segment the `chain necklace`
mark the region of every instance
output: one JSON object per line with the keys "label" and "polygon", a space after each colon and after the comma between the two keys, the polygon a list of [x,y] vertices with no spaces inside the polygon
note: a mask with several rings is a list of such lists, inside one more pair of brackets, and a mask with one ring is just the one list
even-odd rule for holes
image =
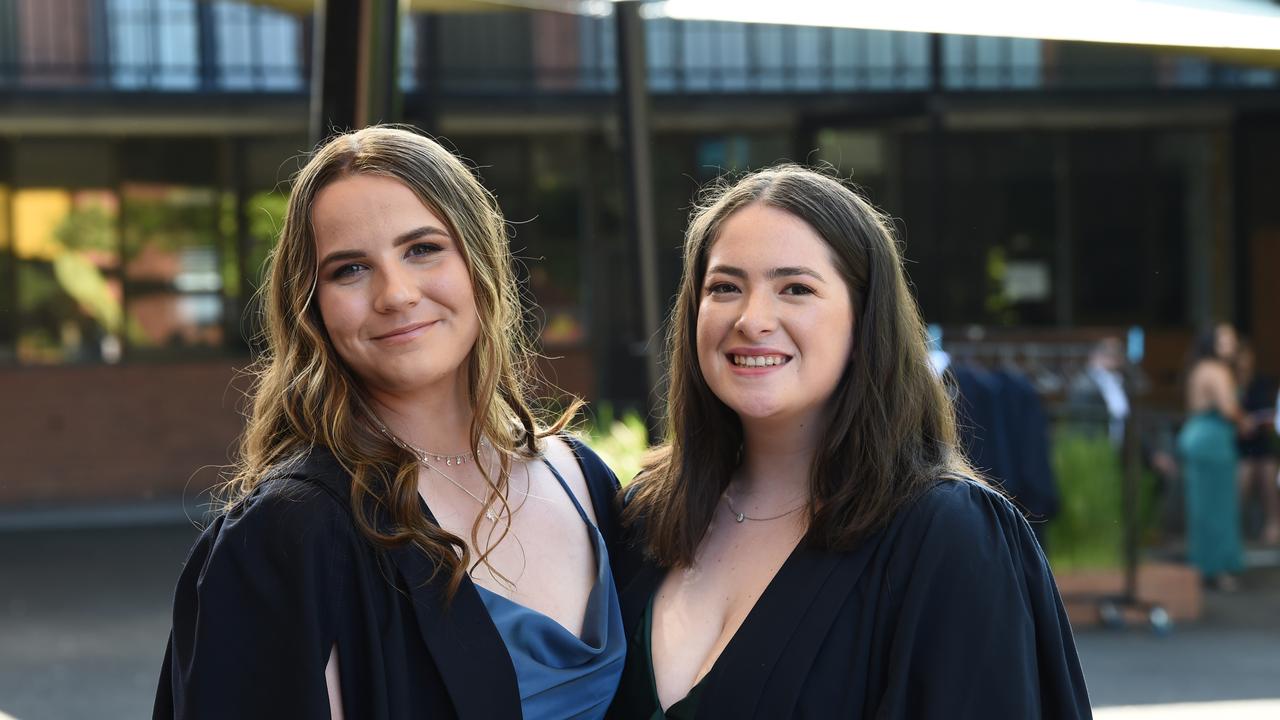
{"label": "chain necklace", "polygon": [[419,456],[419,462],[425,467],[435,472],[443,477],[449,482],[473,499],[482,506],[485,518],[491,522],[496,523],[498,518],[494,508],[492,506],[492,501],[482,499],[440,469],[429,462],[424,456]]}
{"label": "chain necklace", "polygon": [[777,515],[761,518],[748,516],[744,513],[738,511],[734,508],[731,497],[726,491],[724,496],[728,509],[738,523],[742,523],[746,520],[761,522],[775,520],[789,515],[804,507],[808,503],[802,503],[791,509]]}
{"label": "chain necklace", "polygon": [[[377,416],[373,415],[374,421],[382,433],[396,444],[404,449],[408,450],[416,455],[424,462],[429,458],[438,463],[443,463],[447,466],[462,465],[473,458],[473,452],[469,450],[461,454],[443,453],[438,453],[420,448],[405,441],[393,434]],[[481,448],[487,443],[482,437],[480,443]]]}
{"label": "chain necklace", "polygon": [[[443,477],[450,483],[480,504],[483,509],[485,518],[491,522],[496,523],[498,518],[490,500],[483,499],[455,480],[431,462],[432,458],[437,462],[445,462],[447,466],[461,465],[473,457],[473,453],[469,451],[461,455],[442,455],[430,452],[417,447],[403,440],[391,432],[375,415],[373,419],[382,433],[396,445],[412,453],[421,465]],[[482,437],[479,444],[483,448],[487,443]]]}

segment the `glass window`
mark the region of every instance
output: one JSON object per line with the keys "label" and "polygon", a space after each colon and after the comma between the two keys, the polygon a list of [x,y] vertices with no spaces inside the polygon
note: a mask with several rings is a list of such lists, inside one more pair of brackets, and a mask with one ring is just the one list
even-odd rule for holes
{"label": "glass window", "polygon": [[0,362],[11,362],[14,358],[17,314],[15,310],[17,304],[15,268],[13,258],[11,236],[11,210],[12,193],[10,187],[4,183],[0,183]]}
{"label": "glass window", "polygon": [[217,61],[220,88],[232,90],[258,89],[280,91],[299,91],[305,89],[301,19],[290,14],[255,4],[219,0],[211,2],[216,31]]}
{"label": "glass window", "polygon": [[20,362],[34,364],[101,361],[114,362],[120,361],[123,320],[117,246],[118,203],[115,194],[106,189],[22,188],[15,191],[12,201],[18,314],[17,357]]}
{"label": "glass window", "polygon": [[113,86],[123,89],[187,90],[196,88],[199,80],[199,47],[196,0],[107,0],[107,10]]}
{"label": "glass window", "polygon": [[211,188],[153,183],[129,183],[123,187],[127,292],[126,311],[129,348],[139,354],[171,354],[176,350],[221,347],[224,337],[223,284],[219,214],[220,195]]}
{"label": "glass window", "polygon": [[[257,328],[250,302],[261,283],[263,265],[283,224],[288,186],[286,182],[305,158],[300,138],[275,137],[223,144],[194,137],[122,141],[29,139],[12,146],[0,143],[0,172],[12,168],[12,182],[0,175],[0,361],[40,364],[188,358],[243,351]],[[240,189],[227,186],[231,177],[243,183]]]}
{"label": "glass window", "polygon": [[288,196],[284,190],[265,190],[252,194],[247,201],[247,230],[250,240],[245,266],[247,277],[252,284],[251,292],[256,290],[261,284],[265,271],[267,258],[277,241],[285,219]]}

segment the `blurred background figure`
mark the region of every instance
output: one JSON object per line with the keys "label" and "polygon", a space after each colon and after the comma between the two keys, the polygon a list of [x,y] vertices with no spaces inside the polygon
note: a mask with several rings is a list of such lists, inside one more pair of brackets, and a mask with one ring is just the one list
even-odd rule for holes
{"label": "blurred background figure", "polygon": [[1086,367],[1072,379],[1068,391],[1068,403],[1077,419],[1091,421],[1095,418],[1106,423],[1108,436],[1117,449],[1123,444],[1125,422],[1130,412],[1129,390],[1123,370],[1125,366],[1124,348],[1118,337],[1107,337],[1096,344],[1090,353]]}
{"label": "blurred background figure", "polygon": [[1248,341],[1241,341],[1234,361],[1240,390],[1242,411],[1251,419],[1252,429],[1239,437],[1238,446],[1240,456],[1238,473],[1246,532],[1253,526],[1254,512],[1260,504],[1262,515],[1261,540],[1268,545],[1280,544],[1280,489],[1277,485],[1278,464],[1275,425],[1277,387],[1274,378],[1257,373],[1254,349]]}
{"label": "blurred background figure", "polygon": [[1237,398],[1237,385],[1232,364],[1239,345],[1236,332],[1229,324],[1220,323],[1200,337],[1193,347],[1187,373],[1186,401],[1188,417],[1178,436],[1177,446],[1182,466],[1186,499],[1188,560],[1198,568],[1206,581],[1222,590],[1234,590],[1236,585],[1234,575],[1244,566],[1239,517],[1239,499],[1235,483],[1238,462],[1237,435],[1251,432],[1252,424],[1242,411]]}

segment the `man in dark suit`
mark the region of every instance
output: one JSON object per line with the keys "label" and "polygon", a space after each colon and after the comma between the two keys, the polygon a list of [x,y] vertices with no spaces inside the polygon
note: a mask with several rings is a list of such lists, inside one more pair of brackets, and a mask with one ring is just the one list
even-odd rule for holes
{"label": "man in dark suit", "polygon": [[1108,436],[1117,449],[1123,445],[1125,423],[1130,412],[1130,397],[1124,372],[1125,362],[1121,341],[1116,337],[1107,337],[1096,344],[1090,354],[1086,368],[1071,380],[1067,398],[1072,421],[1087,427],[1105,428]]}

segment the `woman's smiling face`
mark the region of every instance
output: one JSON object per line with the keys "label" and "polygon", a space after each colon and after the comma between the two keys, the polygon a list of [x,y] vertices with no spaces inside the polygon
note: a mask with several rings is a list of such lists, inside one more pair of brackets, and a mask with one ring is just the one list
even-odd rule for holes
{"label": "woman's smiling face", "polygon": [[401,395],[435,385],[464,383],[465,364],[480,331],[472,285],[460,243],[446,224],[404,184],[386,176],[356,174],[336,180],[318,193],[311,212],[318,260],[316,298],[323,323],[338,355],[372,392]]}
{"label": "woman's smiling face", "polygon": [[699,366],[712,392],[743,420],[817,420],[825,409],[848,364],[853,344],[854,311],[850,289],[835,264],[830,246],[806,222],[786,211],[757,202],[738,210],[725,219],[709,249],[697,319],[697,346]]}

